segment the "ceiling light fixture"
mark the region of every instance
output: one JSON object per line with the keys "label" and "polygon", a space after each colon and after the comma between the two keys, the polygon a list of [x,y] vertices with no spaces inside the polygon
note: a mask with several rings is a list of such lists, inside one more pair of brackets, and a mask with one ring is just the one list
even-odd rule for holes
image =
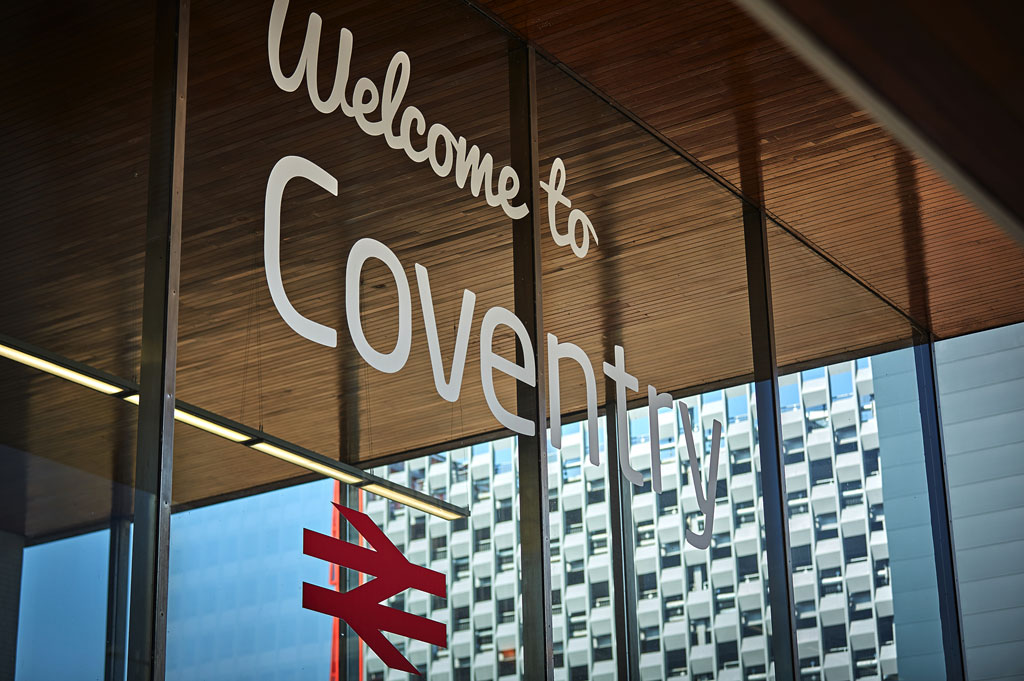
{"label": "ceiling light fixture", "polygon": [[19,363],[65,379],[108,395],[112,395],[122,392],[123,388],[85,374],[36,355],[30,354],[14,348],[7,344],[0,344],[0,355]]}
{"label": "ceiling light fixture", "polygon": [[[397,485],[365,471],[285,441],[195,406],[177,400],[174,412],[175,420],[324,476],[329,477],[407,506],[450,521],[469,515],[469,510],[430,496],[422,492]],[[128,381],[0,334],[0,356],[108,395],[116,396],[131,404],[138,406],[140,402],[139,387]]]}

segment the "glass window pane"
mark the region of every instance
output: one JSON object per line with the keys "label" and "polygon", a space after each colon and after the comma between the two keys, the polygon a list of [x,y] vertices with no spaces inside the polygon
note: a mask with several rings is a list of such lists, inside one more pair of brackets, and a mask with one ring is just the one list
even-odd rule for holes
{"label": "glass window pane", "polygon": [[168,591],[167,679],[184,680],[208,677],[225,679],[329,677],[332,669],[332,618],[302,608],[302,583],[306,582],[325,587],[331,586],[332,565],[303,554],[303,529],[332,535],[334,481],[323,480],[172,514]]}
{"label": "glass window pane", "polygon": [[[562,445],[549,464],[549,494],[557,503],[550,507],[549,519],[552,581],[552,621],[554,646],[563,653],[554,659],[556,678],[575,674],[584,678],[607,678],[615,673],[615,637],[612,599],[615,591],[612,581],[609,508],[607,495],[606,442],[605,421],[598,419],[598,443],[590,442],[586,421],[564,424],[561,431]],[[591,445],[599,451],[601,465],[595,466],[589,460]]]}
{"label": "glass window pane", "polygon": [[[632,488],[634,559],[638,597],[637,614],[640,625],[641,673],[657,678],[680,676],[697,679],[726,678],[766,678],[772,660],[767,637],[767,583],[761,510],[760,467],[756,454],[757,432],[750,419],[754,389],[749,384],[674,401],[669,421],[678,429],[668,450],[671,455],[662,459],[663,491],[656,495],[648,484]],[[724,427],[717,456],[716,483],[710,487],[713,423],[717,420]],[[697,477],[691,469],[684,423],[689,423],[698,464]],[[714,502],[714,512],[708,515],[697,501],[696,485]],[[646,446],[631,448],[630,456],[636,466],[646,459]],[[707,549],[696,548],[696,537],[704,535],[711,541]],[[645,479],[650,477],[650,466],[644,468]]]}
{"label": "glass window pane", "polygon": [[[518,452],[515,438],[504,438],[491,442],[380,467],[371,471],[401,485],[414,476],[426,475],[432,496],[442,497],[459,506],[470,506],[470,518],[448,522],[401,505],[391,514],[384,499],[365,494],[365,510],[394,542],[411,537],[404,545],[408,560],[447,575],[448,599],[428,598],[422,593],[406,592],[405,610],[448,624],[448,648],[442,648],[388,634],[389,638],[427,678],[493,678],[518,676],[522,653],[520,588],[519,579],[520,561],[518,523]],[[367,681],[388,677],[388,670],[375,653],[363,645],[361,653]],[[424,521],[427,536],[413,539],[406,529]]]}
{"label": "glass window pane", "polygon": [[906,349],[781,377],[782,432],[793,571],[793,583],[801,679],[897,678],[938,679],[945,678],[923,444],[913,350]]}

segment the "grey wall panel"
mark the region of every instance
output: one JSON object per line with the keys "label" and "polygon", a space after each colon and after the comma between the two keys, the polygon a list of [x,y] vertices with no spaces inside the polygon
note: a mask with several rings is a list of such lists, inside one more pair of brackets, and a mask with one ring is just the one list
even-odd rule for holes
{"label": "grey wall panel", "polygon": [[969,680],[1024,679],[1024,576],[1024,323],[936,343],[935,354],[956,558]]}
{"label": "grey wall panel", "polygon": [[893,588],[894,624],[899,661],[899,678],[922,681],[946,678],[937,595],[937,586],[920,412],[913,350],[905,349],[872,358],[878,427],[880,468],[883,482],[885,514]]}

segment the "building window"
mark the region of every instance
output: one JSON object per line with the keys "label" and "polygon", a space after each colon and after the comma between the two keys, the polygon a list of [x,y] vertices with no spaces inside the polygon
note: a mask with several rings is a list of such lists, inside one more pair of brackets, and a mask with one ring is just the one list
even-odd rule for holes
{"label": "building window", "polygon": [[468,606],[453,608],[452,614],[454,625],[453,627],[454,631],[464,631],[470,629],[470,610]]}
{"label": "building window", "polygon": [[724,611],[736,608],[735,591],[732,585],[714,588],[714,597],[715,611],[716,615]]}
{"label": "building window", "polygon": [[491,527],[484,527],[474,530],[474,552],[484,551],[490,549],[491,545]]}
{"label": "building window", "polygon": [[741,637],[759,636],[763,634],[763,615],[759,609],[743,611],[741,618]]}
{"label": "building window", "polygon": [[498,499],[495,508],[495,522],[505,522],[513,520],[513,504],[512,499]]}
{"label": "building window", "polygon": [[471,657],[463,657],[456,660],[455,671],[455,677],[456,681],[471,681]]}
{"label": "building window", "polygon": [[839,536],[838,519],[836,513],[825,513],[815,516],[815,530],[816,541],[821,541],[825,539],[837,538]]}
{"label": "building window", "polygon": [[674,488],[663,492],[657,495],[658,515],[663,516],[679,513],[678,494]]}
{"label": "building window", "polygon": [[584,560],[578,560],[576,561],[569,561],[567,565],[566,585],[582,584],[585,581],[584,568]]}
{"label": "building window", "polygon": [[728,668],[738,666],[739,662],[737,641],[729,641],[725,642],[721,642],[717,644],[717,651],[718,663],[720,668]]}
{"label": "building window", "polygon": [[426,517],[421,515],[412,519],[410,525],[410,540],[424,539],[426,536]]}
{"label": "building window", "polygon": [[410,470],[410,487],[415,490],[419,491],[423,491],[425,486],[425,468],[416,468]]}
{"label": "building window", "polygon": [[666,672],[668,676],[686,675],[686,651],[684,647],[676,650],[666,651],[665,660]]}
{"label": "building window", "polygon": [[599,503],[605,501],[605,479],[603,478],[596,478],[588,481],[587,502],[590,504]]}
{"label": "building window", "polygon": [[475,637],[475,648],[477,653],[488,652],[493,650],[493,629],[489,628],[477,630]]}
{"label": "building window", "polygon": [[843,548],[846,562],[849,563],[867,559],[867,544],[865,535],[858,535],[850,537],[843,537]]}
{"label": "building window", "polygon": [[846,628],[845,624],[830,626],[822,626],[822,640],[823,646],[826,652],[835,652],[842,651],[847,649],[847,641]]}
{"label": "building window", "polygon": [[468,557],[456,557],[452,559],[452,571],[454,580],[460,580],[469,576],[470,568]]}
{"label": "building window", "polygon": [[812,553],[810,544],[791,547],[792,566],[795,571],[799,569],[812,566]]}
{"label": "building window", "polygon": [[711,643],[711,631],[709,618],[698,618],[690,620],[690,642],[691,646],[702,645]]}
{"label": "building window", "polygon": [[739,556],[737,559],[737,567],[738,579],[741,581],[756,578],[759,573],[758,554],[752,554],[745,556]]}
{"label": "building window", "polygon": [[660,629],[656,624],[655,626],[645,627],[640,630],[640,653],[656,652],[660,650]]}
{"label": "building window", "polygon": [[721,533],[712,535],[711,550],[711,556],[712,560],[727,558],[732,556],[730,537],[729,533]]}
{"label": "building window", "polygon": [[665,598],[663,612],[665,621],[672,621],[682,619],[685,614],[685,601],[682,595],[670,597]]}
{"label": "building window", "polygon": [[646,521],[637,525],[636,536],[638,547],[655,543],[655,528],[653,520],[651,521]]}
{"label": "building window", "polygon": [[819,569],[819,595],[822,597],[831,593],[842,593],[843,589],[843,580],[840,568],[836,567],[837,568]]}
{"label": "building window", "polygon": [[703,534],[705,521],[705,515],[698,511],[687,513],[685,519],[687,529],[696,534]]}
{"label": "building window", "polygon": [[491,498],[490,489],[490,481],[486,478],[473,479],[473,502],[477,503]]}
{"label": "building window", "polygon": [[698,591],[708,589],[707,574],[707,568],[705,563],[687,566],[687,577],[688,591]]}
{"label": "building window", "polygon": [[468,471],[469,467],[467,458],[461,458],[457,459],[453,458],[451,461],[451,478],[453,483],[462,482],[468,480]]}
{"label": "building window", "polygon": [[608,545],[607,530],[603,529],[590,532],[589,539],[589,555],[593,556],[594,555],[608,552]]}
{"label": "building window", "polygon": [[577,613],[569,615],[569,638],[578,638],[586,635],[587,626],[586,613]]}
{"label": "building window", "polygon": [[651,572],[639,575],[637,579],[638,585],[638,594],[640,599],[656,598],[657,594],[657,578],[655,572]]}
{"label": "building window", "polygon": [[496,556],[497,561],[496,566],[496,571],[499,572],[503,571],[512,567],[514,563],[514,553],[513,548],[510,547],[506,548],[498,549]]}
{"label": "building window", "polygon": [[800,602],[795,604],[795,620],[797,629],[808,629],[817,627],[817,615],[815,602],[814,600]]}
{"label": "building window", "polygon": [[592,638],[593,658],[594,662],[605,660],[609,660],[613,658],[612,639],[611,633],[597,636]]}
{"label": "building window", "polygon": [[731,463],[730,471],[733,476],[751,472],[751,452],[749,448],[744,448],[732,452],[730,455]]}
{"label": "building window", "polygon": [[499,623],[513,622],[515,619],[515,602],[514,598],[506,598],[497,600],[497,615]]}
{"label": "building window", "polygon": [[443,536],[439,537],[435,537],[431,539],[431,561],[447,558],[447,538]]}
{"label": "building window", "polygon": [[475,602],[487,601],[491,600],[491,583],[492,581],[490,576],[482,576],[477,578],[474,593]]}
{"label": "building window", "polygon": [[567,535],[582,532],[583,528],[583,520],[582,509],[573,509],[571,510],[566,510],[564,514],[564,522],[565,528],[564,533]]}
{"label": "building window", "polygon": [[661,556],[660,561],[662,570],[679,566],[681,563],[681,548],[679,540],[672,542],[667,542],[661,545]]}
{"label": "building window", "polygon": [[610,605],[610,588],[608,580],[591,584],[590,588],[591,596],[591,605],[594,608]]}

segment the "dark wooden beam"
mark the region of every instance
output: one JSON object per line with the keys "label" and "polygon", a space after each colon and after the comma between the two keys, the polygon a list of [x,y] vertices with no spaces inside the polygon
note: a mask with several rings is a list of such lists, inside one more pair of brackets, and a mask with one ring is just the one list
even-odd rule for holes
{"label": "dark wooden beam", "polygon": [[1024,153],[1024,104],[1018,76],[1024,68],[1024,50],[1020,49],[1019,28],[1024,17],[1024,7],[1014,2],[930,2],[923,0],[848,2],[829,0],[735,0],[836,87],[877,119],[895,138],[924,159],[1019,242],[1024,244],[1024,193],[1020,193],[1020,160]]}

